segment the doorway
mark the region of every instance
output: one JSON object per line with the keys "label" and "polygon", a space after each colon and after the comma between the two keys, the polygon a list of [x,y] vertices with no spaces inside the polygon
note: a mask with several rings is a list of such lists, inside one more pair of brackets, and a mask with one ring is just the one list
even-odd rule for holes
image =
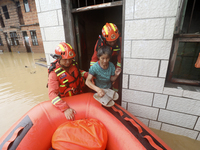
{"label": "doorway", "polygon": [[114,23],[118,27],[120,34],[122,30],[122,5],[118,5],[114,7],[105,7],[101,9],[92,9],[87,11],[79,12],[73,12],[74,24],[75,28],[76,40],[77,45],[78,59],[80,66],[81,69],[88,71],[88,70],[90,66],[90,61],[94,51],[95,44],[98,38],[101,33],[102,28],[106,23],[106,22],[110,23]]}
{"label": "doorway", "polygon": [[27,52],[32,52],[31,49],[29,42],[29,38],[26,31],[22,31],[23,36],[24,40],[24,44]]}
{"label": "doorway", "polygon": [[7,47],[10,53],[11,51],[12,53],[11,49],[10,40],[9,42],[8,36],[6,32],[3,33],[4,35]]}

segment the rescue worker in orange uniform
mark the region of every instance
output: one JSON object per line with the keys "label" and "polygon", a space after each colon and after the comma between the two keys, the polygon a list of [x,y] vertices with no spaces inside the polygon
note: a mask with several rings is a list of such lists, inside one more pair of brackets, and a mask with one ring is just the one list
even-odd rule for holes
{"label": "rescue worker in orange uniform", "polygon": [[74,59],[76,55],[74,50],[69,43],[62,42],[56,47],[55,51],[55,55],[50,55],[57,60],[50,64],[51,65],[48,70],[49,74],[48,83],[48,91],[49,97],[52,102],[52,104],[63,112],[68,120],[73,120],[74,118],[75,111],[72,107],[71,109],[66,102],[62,100],[62,97],[66,97],[75,95],[81,93],[82,93],[82,89],[84,86],[84,80],[81,74],[81,72],[83,76],[85,72],[83,71],[78,70],[78,68],[77,64]]}
{"label": "rescue worker in orange uniform", "polygon": [[[99,60],[97,56],[97,51],[100,47],[104,46],[108,46],[110,47],[112,51],[112,55],[110,61],[114,64],[116,68],[121,68],[121,39],[118,29],[116,25],[112,23],[107,23],[103,26],[102,31],[102,35],[103,36],[99,35],[99,39],[97,41],[95,45],[94,52],[92,58],[90,62],[90,66],[91,66]],[[117,92],[118,92],[119,81],[119,77],[114,83],[111,88]]]}

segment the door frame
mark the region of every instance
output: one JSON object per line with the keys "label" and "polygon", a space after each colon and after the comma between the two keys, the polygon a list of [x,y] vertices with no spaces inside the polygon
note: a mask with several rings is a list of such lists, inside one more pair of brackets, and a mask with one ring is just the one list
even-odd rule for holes
{"label": "door frame", "polygon": [[[121,106],[122,94],[122,89],[123,67],[124,49],[124,37],[125,19],[125,0],[114,2],[112,2],[101,4],[90,6],[74,9],[72,9],[72,6],[71,1],[67,0],[61,0],[62,11],[63,15],[63,19],[65,36],[65,40],[71,44],[74,49],[76,49],[78,48],[77,44],[76,38],[75,26],[74,22],[73,13],[77,13],[83,11],[87,11],[97,9],[101,9],[105,8],[118,6],[122,5],[122,35],[121,52],[121,66],[122,70],[121,74],[119,90],[118,92],[120,96],[119,99],[119,103]],[[75,59],[78,60],[78,56],[77,55]]]}

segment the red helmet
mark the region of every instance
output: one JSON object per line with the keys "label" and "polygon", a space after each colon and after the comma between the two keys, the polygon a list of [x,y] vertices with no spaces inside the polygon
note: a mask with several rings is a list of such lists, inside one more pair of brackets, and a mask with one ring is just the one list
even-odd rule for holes
{"label": "red helmet", "polygon": [[102,35],[106,40],[107,41],[116,41],[114,40],[118,39],[119,35],[118,29],[116,25],[112,23],[107,23],[103,26],[102,31]]}
{"label": "red helmet", "polygon": [[62,42],[56,47],[55,52],[55,54],[59,55],[63,58],[61,59],[70,59],[75,57],[76,55],[74,50],[70,44],[63,42]]}

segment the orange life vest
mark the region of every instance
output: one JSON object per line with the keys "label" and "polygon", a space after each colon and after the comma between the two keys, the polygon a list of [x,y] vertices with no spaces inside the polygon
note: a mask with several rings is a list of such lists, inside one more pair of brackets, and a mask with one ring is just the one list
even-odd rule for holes
{"label": "orange life vest", "polygon": [[56,73],[58,79],[60,88],[59,89],[59,96],[61,97],[65,97],[75,95],[81,93],[82,93],[82,89],[84,86],[84,81],[82,77],[80,76],[80,72],[79,72],[75,61],[73,61],[69,68],[69,72],[66,72],[59,64],[59,63],[56,64],[56,68],[52,70]]}

